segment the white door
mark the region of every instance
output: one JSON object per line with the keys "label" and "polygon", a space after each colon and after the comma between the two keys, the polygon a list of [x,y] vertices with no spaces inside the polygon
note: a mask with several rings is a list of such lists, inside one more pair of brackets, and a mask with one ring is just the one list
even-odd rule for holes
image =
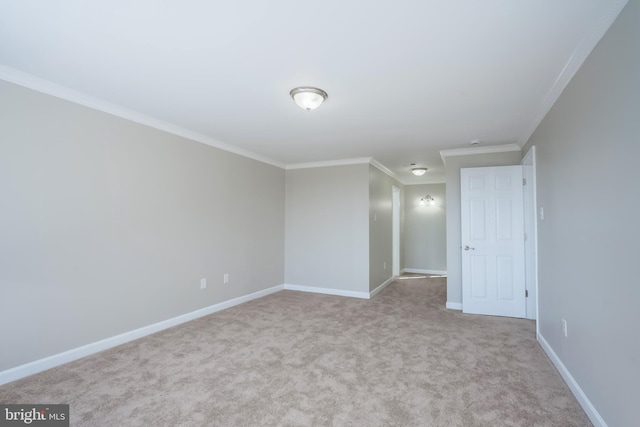
{"label": "white door", "polygon": [[522,165],[496,167],[468,168],[461,169],[461,204],[463,312],[470,313],[517,317],[526,317],[524,253],[523,187],[523,178]]}

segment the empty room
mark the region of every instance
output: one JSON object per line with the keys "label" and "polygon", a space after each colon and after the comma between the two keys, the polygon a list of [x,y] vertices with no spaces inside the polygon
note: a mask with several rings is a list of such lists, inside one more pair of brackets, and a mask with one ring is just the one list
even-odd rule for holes
{"label": "empty room", "polygon": [[635,173],[640,150],[640,0],[490,1],[306,2],[285,0],[92,2],[0,0],[0,425],[80,426],[640,426],[640,320],[638,279],[640,182]]}

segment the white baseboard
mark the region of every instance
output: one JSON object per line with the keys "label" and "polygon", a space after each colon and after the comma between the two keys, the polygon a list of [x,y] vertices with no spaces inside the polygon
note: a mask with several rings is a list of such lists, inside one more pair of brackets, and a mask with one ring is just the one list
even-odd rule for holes
{"label": "white baseboard", "polygon": [[447,300],[446,305],[446,307],[447,309],[460,310],[461,312],[462,308],[462,303],[452,302],[448,302]]}
{"label": "white baseboard", "polygon": [[549,344],[540,333],[537,337],[541,346],[565,381],[589,418],[595,427],[607,427],[607,424],[590,401],[584,392]]}
{"label": "white baseboard", "polygon": [[427,274],[442,275],[446,275],[447,271],[438,270],[422,269],[405,268],[401,272],[408,273]]}
{"label": "white baseboard", "polygon": [[370,299],[370,294],[367,292],[350,291],[337,289],[306,286],[300,285],[288,284],[284,284],[284,289],[289,290],[325,294],[343,296],[359,298],[366,299]]}
{"label": "white baseboard", "polygon": [[12,368],[0,372],[0,385],[8,383],[87,356],[143,337],[160,331],[243,303],[255,299],[280,291],[284,289],[284,285],[278,285],[273,287],[206,307],[198,310],[111,337],[57,354]]}
{"label": "white baseboard", "polygon": [[370,298],[374,297],[376,295],[379,293],[388,285],[395,279],[395,277],[391,277],[384,282],[378,286],[372,291],[369,294]]}

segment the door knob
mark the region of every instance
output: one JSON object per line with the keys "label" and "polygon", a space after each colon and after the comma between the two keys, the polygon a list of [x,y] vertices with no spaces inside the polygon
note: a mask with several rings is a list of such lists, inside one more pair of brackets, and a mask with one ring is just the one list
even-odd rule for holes
{"label": "door knob", "polygon": [[471,250],[475,250],[475,248],[471,247],[470,248],[467,244],[464,248],[465,251]]}

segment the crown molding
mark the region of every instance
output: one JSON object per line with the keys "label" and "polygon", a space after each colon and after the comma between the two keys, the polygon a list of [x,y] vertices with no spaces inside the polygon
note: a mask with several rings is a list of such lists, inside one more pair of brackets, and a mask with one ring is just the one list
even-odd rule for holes
{"label": "crown molding", "polygon": [[382,172],[388,175],[388,176],[404,185],[406,185],[406,183],[401,180],[396,174],[374,158],[370,158],[370,159],[369,163],[373,166],[380,170]]}
{"label": "crown molding", "polygon": [[215,139],[208,136],[176,125],[100,99],[32,75],[0,64],[0,79],[39,92],[62,99],[96,110],[144,125],[194,141],[198,142],[232,153],[281,168],[286,166],[282,163],[267,157],[232,145]]}
{"label": "crown molding", "polygon": [[522,134],[517,143],[522,147],[526,144],[545,117],[584,62],[598,43],[603,37],[614,22],[622,10],[628,2],[628,0],[616,0],[610,2],[607,9],[603,11],[599,21],[585,34],[575,49],[554,83],[552,87],[539,106],[526,132]]}
{"label": "crown molding", "polygon": [[436,181],[422,182],[416,182],[406,183],[403,185],[408,186],[427,185],[433,185],[442,184],[446,184],[446,182],[444,180],[440,179]]}
{"label": "crown molding", "polygon": [[363,158],[358,158],[342,159],[326,161],[311,162],[301,163],[287,164],[284,168],[288,170],[301,169],[324,167],[337,166],[351,165],[362,164],[366,164],[370,163],[371,159],[370,157],[361,157]]}
{"label": "crown molding", "polygon": [[341,159],[336,160],[312,162],[303,163],[287,164],[284,169],[289,170],[325,167],[364,164],[370,164],[400,183],[406,185],[403,181],[401,181],[395,173],[378,161],[372,157],[363,157],[359,158]]}
{"label": "crown molding", "polygon": [[517,152],[521,151],[521,147],[518,144],[512,143],[508,144],[498,145],[492,146],[463,148],[455,149],[441,150],[440,153],[443,163],[447,164],[446,163],[446,157],[469,155],[488,154],[506,152]]}

